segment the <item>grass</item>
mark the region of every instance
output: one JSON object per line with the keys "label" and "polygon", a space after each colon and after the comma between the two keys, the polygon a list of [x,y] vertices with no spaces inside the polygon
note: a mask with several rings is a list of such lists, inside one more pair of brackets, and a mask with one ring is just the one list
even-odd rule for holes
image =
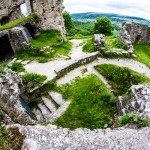
{"label": "grass", "polygon": [[46,76],[37,74],[35,73],[26,73],[28,74],[24,74],[22,77],[23,81],[23,83],[25,86],[26,91],[29,91],[34,88],[38,86],[41,86],[43,83],[47,78]]}
{"label": "grass", "polygon": [[143,74],[138,73],[126,67],[120,67],[115,65],[109,64],[101,64],[103,65],[99,65],[95,66],[95,69],[106,78],[108,82],[111,86],[114,91],[114,93],[117,97],[118,96],[125,94],[129,89],[132,85],[136,85],[138,84],[150,82],[150,79]]}
{"label": "grass", "polygon": [[17,26],[21,24],[26,21],[31,20],[38,21],[39,19],[39,18],[36,14],[32,14],[26,17],[23,17],[14,21],[8,23],[4,25],[0,26],[0,31],[12,28]]}
{"label": "grass", "polygon": [[146,44],[134,44],[135,53],[137,57],[135,59],[140,62],[146,65],[150,68],[150,45]]}
{"label": "grass", "polygon": [[55,121],[55,124],[63,127],[72,129],[81,128],[86,128],[93,129],[100,128],[111,127],[113,123],[113,116],[116,112],[115,101],[115,99],[109,91],[104,84],[97,76],[92,74],[84,78],[76,78],[71,84],[67,84],[61,87],[60,86],[58,91],[62,93],[64,98],[67,99],[71,99],[71,104],[63,115]]}
{"label": "grass", "polygon": [[14,71],[17,72],[24,72],[25,70],[24,66],[19,62],[16,62],[12,63],[12,64],[9,68]]}
{"label": "grass", "polygon": [[8,64],[4,62],[0,62],[0,75],[1,77],[4,73],[4,70],[7,65]]}
{"label": "grass", "polygon": [[89,52],[90,53],[95,51],[94,43],[93,38],[88,40],[87,41],[85,45],[83,45],[83,51],[85,52]]}
{"label": "grass", "polygon": [[127,50],[127,46],[122,43],[117,37],[118,36],[105,36],[105,49],[107,50],[111,50],[116,48],[117,49],[122,49]]}
{"label": "grass", "polygon": [[140,120],[139,116],[137,114],[133,113],[129,113],[124,115],[120,118],[119,123],[120,124],[118,125],[123,126],[127,124],[137,124],[138,127],[143,127],[150,126],[150,120],[146,119],[144,120]]}
{"label": "grass", "polygon": [[72,47],[72,43],[68,41],[64,43],[61,35],[59,31],[55,30],[44,30],[46,31],[42,31],[40,35],[35,39],[31,40],[30,43],[31,47],[35,48],[34,49],[30,49],[22,50],[18,51],[15,56],[18,59],[25,60],[29,60],[33,61],[35,60],[43,63],[46,61],[42,61],[46,59],[48,60],[46,62],[54,58],[57,57],[58,54],[64,55],[68,55]]}

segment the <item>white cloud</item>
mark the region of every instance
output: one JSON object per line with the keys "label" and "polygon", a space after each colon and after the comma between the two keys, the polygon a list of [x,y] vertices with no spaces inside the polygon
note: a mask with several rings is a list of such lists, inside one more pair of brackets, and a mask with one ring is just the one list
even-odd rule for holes
{"label": "white cloud", "polygon": [[69,11],[71,13],[91,12],[96,12],[113,13],[127,15],[132,16],[136,16],[148,19],[150,20],[150,1],[148,0],[64,0],[65,10]]}

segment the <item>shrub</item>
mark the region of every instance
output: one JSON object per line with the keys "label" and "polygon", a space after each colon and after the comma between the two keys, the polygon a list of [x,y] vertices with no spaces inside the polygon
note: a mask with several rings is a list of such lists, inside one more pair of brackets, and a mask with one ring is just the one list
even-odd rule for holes
{"label": "shrub", "polygon": [[103,18],[98,18],[96,19],[94,29],[95,33],[99,34],[100,33],[106,35],[112,35],[112,32],[114,28],[110,20],[106,17],[101,17]]}
{"label": "shrub", "polygon": [[16,62],[12,63],[12,64],[9,68],[14,71],[17,72],[24,72],[25,70],[24,66],[19,62]]}

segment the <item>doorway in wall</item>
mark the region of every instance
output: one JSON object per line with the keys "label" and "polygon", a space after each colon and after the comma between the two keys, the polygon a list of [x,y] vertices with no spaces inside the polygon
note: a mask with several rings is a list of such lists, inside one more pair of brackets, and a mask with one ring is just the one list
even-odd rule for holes
{"label": "doorway in wall", "polygon": [[7,35],[3,35],[5,36],[0,37],[0,61],[4,61],[10,59],[14,54],[13,50],[9,41],[9,39]]}

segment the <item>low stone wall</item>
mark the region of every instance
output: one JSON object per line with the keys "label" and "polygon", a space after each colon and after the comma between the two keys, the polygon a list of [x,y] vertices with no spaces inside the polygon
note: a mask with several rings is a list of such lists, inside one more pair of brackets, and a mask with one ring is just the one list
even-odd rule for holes
{"label": "low stone wall", "polygon": [[55,70],[54,70],[57,75],[57,76],[61,76],[62,74],[67,72],[79,66],[90,62],[94,60],[98,57],[99,53],[100,52],[96,52],[88,56],[79,58],[78,60],[75,60],[68,63],[64,66],[62,66],[62,67]]}

